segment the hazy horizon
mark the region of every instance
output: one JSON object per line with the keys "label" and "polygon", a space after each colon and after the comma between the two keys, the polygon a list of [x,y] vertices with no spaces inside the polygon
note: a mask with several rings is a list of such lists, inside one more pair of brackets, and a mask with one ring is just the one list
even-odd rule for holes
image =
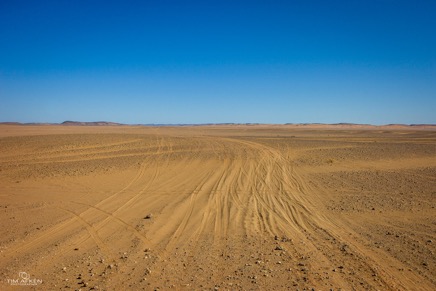
{"label": "hazy horizon", "polygon": [[0,124],[8,124],[31,125],[69,125],[71,124],[86,125],[96,124],[103,126],[107,125],[106,124],[98,124],[99,123],[106,123],[108,125],[135,126],[192,126],[225,125],[254,125],[252,126],[261,125],[269,125],[273,126],[278,125],[278,126],[285,125],[307,125],[309,126],[314,125],[339,126],[343,125],[358,126],[403,126],[436,126],[436,124],[432,123],[409,123],[411,124],[403,123],[375,124],[365,123],[351,123],[347,122],[327,123],[321,123],[317,122],[313,123],[309,122],[293,123],[292,122],[286,123],[258,123],[254,122],[240,123],[229,122],[213,123],[207,122],[209,123],[122,123],[105,120],[90,121],[70,120],[66,120],[62,122],[28,122],[6,121],[0,121]]}
{"label": "hazy horizon", "polygon": [[436,124],[436,36],[434,32],[436,3],[429,1],[381,1],[210,1],[190,1],[128,2],[84,1],[4,2],[0,4],[0,122],[45,123],[61,123],[67,120],[89,122],[101,120],[129,124],[171,124],[250,123],[280,124],[289,123],[426,124]]}

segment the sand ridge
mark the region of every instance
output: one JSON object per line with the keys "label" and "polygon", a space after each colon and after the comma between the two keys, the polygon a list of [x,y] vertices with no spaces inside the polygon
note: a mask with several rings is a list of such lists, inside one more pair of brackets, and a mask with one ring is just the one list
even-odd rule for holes
{"label": "sand ridge", "polygon": [[3,125],[0,129],[0,217],[2,221],[0,245],[0,268],[3,278],[1,290],[15,289],[5,279],[17,277],[20,270],[44,281],[40,287],[49,290],[177,289],[272,290],[313,288],[317,290],[335,289],[430,290],[436,288],[435,247],[436,131],[391,130],[300,128],[261,125],[257,126],[146,127],[132,126],[25,126]]}

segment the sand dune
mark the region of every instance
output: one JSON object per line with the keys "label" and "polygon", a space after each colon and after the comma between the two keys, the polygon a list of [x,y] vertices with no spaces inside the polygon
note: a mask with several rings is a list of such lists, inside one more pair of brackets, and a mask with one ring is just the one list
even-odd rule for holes
{"label": "sand dune", "polygon": [[27,126],[1,125],[0,130],[0,266],[2,277],[1,290],[16,290],[9,279],[19,279],[19,272],[26,272],[43,290],[138,290],[170,289],[183,290],[202,289],[239,290],[328,289],[432,290],[436,289],[436,191],[436,132],[428,128],[420,131],[393,129],[358,129],[328,130],[321,128],[298,128],[286,126],[231,126],[162,127],[108,126]]}

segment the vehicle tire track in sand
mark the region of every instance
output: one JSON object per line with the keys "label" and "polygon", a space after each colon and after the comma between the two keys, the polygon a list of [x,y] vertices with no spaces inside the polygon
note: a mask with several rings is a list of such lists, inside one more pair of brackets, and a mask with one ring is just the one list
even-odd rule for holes
{"label": "vehicle tire track in sand", "polygon": [[[189,196],[184,199],[189,202],[181,220],[171,237],[165,248],[165,253],[168,254],[181,237],[181,235],[185,230],[189,222],[191,222],[190,219],[193,213],[196,203],[200,195],[205,197],[202,199],[207,199],[208,195],[213,187],[213,182],[214,184],[217,179],[221,179],[224,174],[226,170],[226,166],[224,164],[219,171],[211,172],[207,173],[207,174],[195,188]],[[206,225],[206,220],[202,219],[202,222],[197,226],[195,231],[191,236],[199,236]],[[204,209],[204,203],[201,203],[198,213],[203,213],[203,217],[207,216],[210,210]]]}
{"label": "vehicle tire track in sand", "polygon": [[75,223],[76,219],[70,218],[65,221],[54,226],[43,233],[34,238],[29,241],[25,241],[17,245],[7,249],[3,254],[4,257],[7,258],[12,254],[23,253],[30,252],[31,249],[39,246],[44,245],[48,242],[52,242],[56,240],[55,238],[55,234],[61,235],[59,234],[66,229],[71,229]]}
{"label": "vehicle tire track in sand", "polygon": [[[311,138],[265,138],[263,129],[253,135],[216,127],[212,135],[201,135],[207,131],[194,129],[187,134],[182,127],[168,128],[169,134],[161,134],[144,138],[144,143],[122,143],[113,155],[122,155],[145,145],[144,150],[128,161],[129,171],[104,177],[104,173],[95,173],[90,177],[68,177],[68,188],[64,187],[52,206],[54,214],[43,212],[40,222],[24,227],[30,236],[16,236],[24,241],[6,242],[12,247],[1,249],[2,266],[13,266],[5,271],[12,274],[16,268],[42,269],[56,277],[52,282],[63,281],[60,287],[77,283],[70,280],[80,272],[90,284],[90,288],[98,283],[100,289],[206,289],[263,290],[304,289],[387,290],[434,289],[433,270],[434,260],[425,258],[425,254],[434,252],[434,233],[423,227],[432,224],[431,200],[422,217],[427,220],[417,225],[419,229],[409,231],[413,236],[403,238],[385,234],[386,229],[395,234],[408,231],[409,223],[405,220],[421,213],[411,211],[410,216],[398,221],[398,226],[387,225],[392,214],[384,211],[360,213],[331,212],[327,202],[337,198],[334,187],[323,192],[322,185],[341,185],[344,192],[353,190],[353,195],[374,193],[367,189],[360,191],[359,184],[343,175],[333,184],[328,176],[314,175],[311,171],[351,170],[353,160],[346,160],[347,164],[319,165],[314,169],[298,160],[307,145],[321,151],[334,151],[339,141],[324,140]],[[412,174],[420,179],[410,179],[412,184],[426,179],[431,188],[433,169],[404,172],[402,177]],[[46,189],[33,180],[17,185],[5,184],[20,195],[31,185],[41,187],[40,194]],[[60,218],[67,217],[59,223],[49,227],[43,224],[44,216]],[[89,149],[92,154],[80,156],[87,158],[113,148],[109,146]],[[98,190],[91,184],[95,174],[97,183],[104,183],[113,177],[117,179]],[[397,250],[406,250],[405,245],[417,247],[406,256],[398,256]],[[85,191],[91,197],[78,197],[74,191],[89,184]],[[423,249],[420,258],[426,265],[408,259]],[[371,160],[359,162],[357,169],[369,169]],[[427,162],[407,160],[407,164],[432,166]],[[425,203],[432,198],[430,191],[421,197]],[[60,186],[65,182],[54,177],[50,182]],[[7,220],[12,207],[3,208]],[[366,215],[368,227],[358,220]],[[411,184],[399,190],[416,189]],[[24,221],[20,212],[17,219],[10,222]],[[381,162],[371,161],[379,168],[383,168]],[[298,153],[289,156],[295,145]],[[31,261],[26,260],[34,255],[39,257]],[[385,168],[392,169],[403,161]],[[141,132],[156,130],[140,128]],[[110,258],[110,264],[105,263],[106,257]],[[349,200],[334,201],[339,204]]]}
{"label": "vehicle tire track in sand", "polygon": [[141,179],[144,175],[147,167],[145,161],[142,161],[139,169],[137,173],[133,179],[124,187],[120,190],[114,193],[108,197],[100,201],[95,205],[94,206],[98,207],[103,205],[103,204],[128,190],[134,184]]}
{"label": "vehicle tire track in sand", "polygon": [[[9,249],[5,253],[6,256],[9,253],[26,252],[30,252],[31,249],[37,247],[46,243],[46,242],[53,241],[53,237],[56,235],[60,235],[66,231],[74,227],[74,221],[78,221],[76,217],[74,217],[64,221],[59,224],[54,226],[49,230],[34,238],[29,241],[25,241],[21,244]],[[107,202],[114,199],[119,195],[125,192],[129,189],[143,177],[147,168],[145,162],[143,162],[134,178],[125,186],[120,190],[102,200],[93,206],[98,207]],[[86,215],[91,215],[92,217],[93,212],[89,209],[86,210],[79,214],[77,214],[64,208],[63,211],[69,211],[70,214],[78,215],[81,218]]]}
{"label": "vehicle tire track in sand", "polygon": [[[134,179],[125,187],[119,191],[95,205],[95,206],[99,207],[103,207],[103,204],[121,194],[125,192],[130,189],[133,184],[138,183],[145,175],[147,169],[150,168],[150,165],[153,161],[149,158],[152,156],[157,156],[159,159],[162,152],[162,144],[163,138],[160,138],[158,142],[157,141],[158,146],[157,147],[156,152],[154,152],[144,160],[141,163],[140,169]],[[155,162],[156,166],[154,168],[155,170],[151,179],[151,180],[147,181],[146,185],[142,187],[138,194],[134,196],[126,202],[115,209],[113,213],[114,214],[124,207],[129,204],[132,199],[139,196],[152,184],[154,180],[157,176],[159,174],[160,168],[157,162]]]}
{"label": "vehicle tire track in sand", "polygon": [[151,241],[145,236],[147,235],[142,234],[136,229],[126,222],[113,214],[95,206],[89,204],[72,201],[69,202],[92,208],[102,213],[118,222],[122,225],[126,227],[128,229],[140,239],[141,239],[146,246],[149,247],[152,245]]}
{"label": "vehicle tire track in sand", "polygon": [[102,240],[98,234],[96,229],[89,223],[79,215],[72,211],[61,207],[57,207],[60,209],[70,214],[81,223],[85,226],[88,232],[96,244],[103,252],[106,256],[112,259],[114,258],[113,253],[110,249],[108,245]]}
{"label": "vehicle tire track in sand", "polygon": [[[252,187],[250,192],[254,194],[253,207],[259,216],[260,228],[261,232],[266,232],[273,236],[278,233],[285,233],[291,237],[305,241],[312,246],[311,250],[317,250],[321,260],[336,258],[330,262],[332,266],[340,264],[342,257],[342,263],[346,262],[356,269],[366,269],[366,273],[377,273],[382,276],[378,280],[379,287],[390,288],[398,288],[397,284],[389,278],[395,278],[394,270],[375,271],[382,267],[367,255],[363,257],[356,252],[351,252],[355,255],[351,260],[337,249],[328,248],[323,239],[318,238],[316,228],[327,233],[325,229],[334,229],[333,223],[313,206],[307,199],[308,188],[303,179],[297,175],[294,169],[287,169],[282,155],[271,148],[251,142],[237,140],[236,142],[246,145],[260,152],[264,156],[258,159],[259,164],[251,177],[251,183]],[[331,233],[329,239],[335,241],[342,241],[338,236]],[[371,285],[372,278],[366,278],[366,284]],[[366,250],[360,254],[372,253]],[[297,252],[303,253],[304,249]]]}
{"label": "vehicle tire track in sand", "polygon": [[[295,177],[289,178],[290,175],[285,173],[284,166],[280,164],[284,158],[276,151],[268,147],[253,142],[230,139],[226,139],[232,142],[242,144],[260,152],[256,169],[250,173],[252,173],[248,184],[251,185],[249,189],[254,196],[256,201],[255,206],[256,211],[261,215],[261,219],[263,226],[263,230],[269,232],[272,236],[278,231],[274,229],[276,221],[283,225],[293,227],[295,231],[302,231],[306,220],[310,221],[309,212],[305,205],[310,204],[301,193],[302,185]],[[287,182],[294,180],[294,185]],[[284,193],[283,188],[289,189]],[[276,173],[281,170],[283,174]],[[260,205],[265,209],[259,208]]]}

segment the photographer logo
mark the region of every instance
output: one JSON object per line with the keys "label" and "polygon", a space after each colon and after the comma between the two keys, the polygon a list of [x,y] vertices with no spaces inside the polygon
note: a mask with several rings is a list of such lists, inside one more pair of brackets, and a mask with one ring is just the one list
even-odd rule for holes
{"label": "photographer logo", "polygon": [[30,274],[29,273],[20,271],[18,274],[18,278],[11,279],[7,279],[8,284],[18,286],[35,286],[41,284],[42,284],[42,279],[31,278]]}

